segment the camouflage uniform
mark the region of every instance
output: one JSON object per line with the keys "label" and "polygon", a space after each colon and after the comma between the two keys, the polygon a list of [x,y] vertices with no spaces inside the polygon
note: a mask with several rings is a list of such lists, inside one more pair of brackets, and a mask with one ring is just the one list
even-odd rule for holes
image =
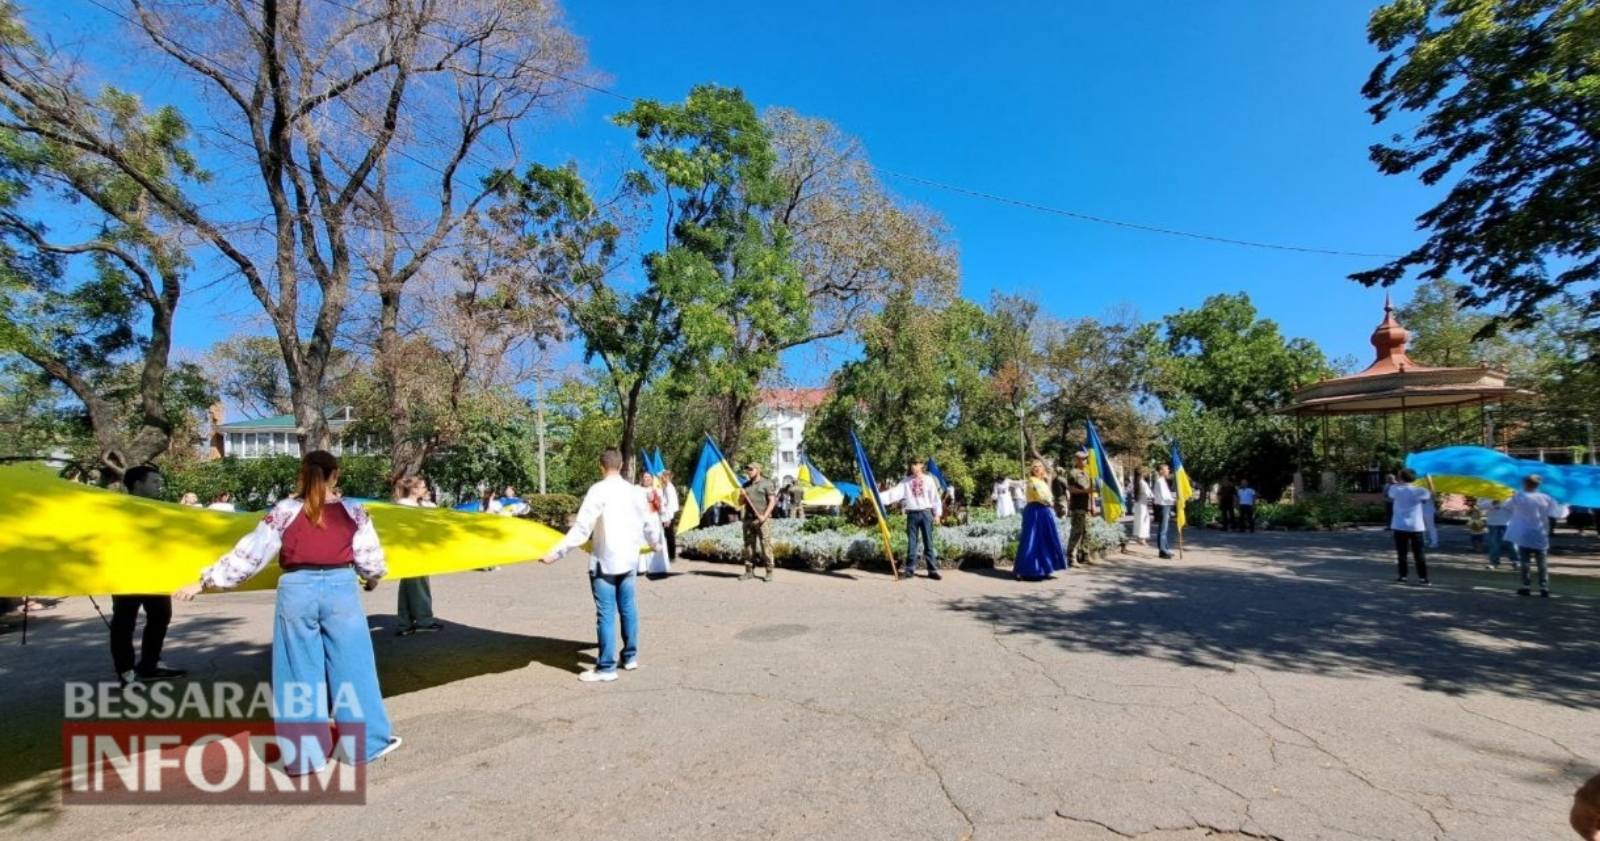
{"label": "camouflage uniform", "polygon": [[1067,478],[1067,506],[1070,519],[1070,533],[1065,553],[1070,561],[1076,564],[1085,564],[1089,562],[1087,543],[1087,535],[1092,487],[1092,482],[1086,471],[1079,469],[1072,469]]}
{"label": "camouflage uniform", "polygon": [[744,543],[743,556],[746,575],[753,574],[754,561],[758,555],[764,562],[768,578],[773,574],[774,562],[769,535],[768,521],[759,518],[766,511],[768,502],[777,491],[771,479],[763,478],[745,486],[742,513],[742,522]]}

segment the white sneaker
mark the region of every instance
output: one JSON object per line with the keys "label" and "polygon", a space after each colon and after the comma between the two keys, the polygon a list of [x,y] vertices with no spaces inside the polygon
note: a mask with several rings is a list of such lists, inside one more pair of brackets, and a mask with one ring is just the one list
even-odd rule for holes
{"label": "white sneaker", "polygon": [[578,675],[578,679],[583,682],[609,682],[614,681],[618,678],[616,670],[604,671],[591,670],[583,672]]}
{"label": "white sneaker", "polygon": [[384,757],[398,749],[403,743],[403,738],[393,735],[383,749],[382,749],[368,760],[370,762],[375,761]]}
{"label": "white sneaker", "polygon": [[624,670],[631,671],[639,669],[639,663],[636,657],[625,662],[621,667]]}

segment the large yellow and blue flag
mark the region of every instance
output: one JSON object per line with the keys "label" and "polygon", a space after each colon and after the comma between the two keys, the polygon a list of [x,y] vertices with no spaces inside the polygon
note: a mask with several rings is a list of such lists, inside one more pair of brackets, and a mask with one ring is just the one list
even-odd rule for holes
{"label": "large yellow and blue flag", "polygon": [[1180,532],[1186,525],[1186,505],[1188,500],[1194,496],[1194,489],[1189,475],[1184,467],[1177,442],[1174,440],[1170,446],[1170,465],[1174,479],[1174,489],[1177,502],[1175,522]]}
{"label": "large yellow and blue flag", "polygon": [[864,492],[869,495],[873,505],[886,556],[898,581],[898,573],[893,554],[886,519],[886,513],[869,460],[854,429],[851,428],[851,439]]}
{"label": "large yellow and blue flag", "polygon": [[800,465],[797,470],[796,480],[804,489],[803,504],[807,506],[826,507],[835,507],[843,505],[846,495],[830,481],[806,454],[802,452]]}
{"label": "large yellow and blue flag", "polygon": [[688,487],[677,525],[677,531],[681,533],[698,527],[703,513],[715,505],[724,503],[738,508],[742,486],[732,465],[728,462],[712,439],[707,435],[704,442],[693,477]]}
{"label": "large yellow and blue flag", "polygon": [[1087,448],[1089,452],[1088,470],[1092,484],[1098,491],[1100,497],[1102,517],[1108,522],[1115,523],[1120,520],[1124,509],[1124,497],[1117,477],[1107,455],[1097,430],[1091,419],[1086,421]]}

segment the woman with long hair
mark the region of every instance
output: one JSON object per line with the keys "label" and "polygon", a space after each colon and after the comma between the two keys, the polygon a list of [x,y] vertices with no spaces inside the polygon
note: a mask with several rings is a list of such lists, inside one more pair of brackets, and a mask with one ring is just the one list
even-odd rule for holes
{"label": "woman with long hair", "polygon": [[1029,477],[1026,481],[1026,503],[1014,566],[1014,576],[1020,580],[1040,580],[1050,578],[1054,572],[1067,569],[1069,564],[1061,542],[1058,525],[1052,504],[1053,494],[1043,462],[1035,461],[1030,465]]}
{"label": "woman with long hair", "polygon": [[[274,717],[286,772],[293,774],[316,773],[332,757],[363,765],[396,749],[402,740],[393,735],[380,690],[366,615],[359,596],[360,581],[371,591],[386,572],[384,552],[367,512],[359,504],[341,499],[335,491],[339,476],[338,460],[320,449],[304,455],[296,495],[278,502],[251,533],[240,540],[233,550],[202,572],[199,581],[178,590],[174,597],[188,602],[204,591],[233,589],[261,571],[276,555],[283,570],[277,585],[272,657]],[[338,753],[334,751],[330,723],[340,730]]]}
{"label": "woman with long hair", "polygon": [[[640,475],[639,485],[650,515],[660,521],[665,503],[665,496],[661,491],[655,477],[646,471]],[[662,547],[653,551],[649,554],[640,554],[638,574],[649,576],[664,576],[670,572],[670,559],[663,543]]]}

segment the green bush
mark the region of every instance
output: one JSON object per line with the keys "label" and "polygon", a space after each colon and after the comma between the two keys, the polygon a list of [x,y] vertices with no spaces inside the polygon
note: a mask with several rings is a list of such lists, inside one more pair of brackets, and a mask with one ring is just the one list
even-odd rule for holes
{"label": "green bush", "polygon": [[569,527],[581,504],[581,500],[574,495],[558,494],[533,494],[522,497],[522,501],[528,506],[526,517],[559,530],[564,531]]}
{"label": "green bush", "polygon": [[841,516],[816,516],[806,518],[800,527],[801,532],[811,534],[832,531],[852,531],[857,529]]}
{"label": "green bush", "polygon": [[[208,503],[223,491],[233,494],[236,507],[244,511],[263,510],[275,501],[295,493],[301,459],[290,456],[250,459],[226,458],[198,463],[168,472],[165,483],[167,499],[177,501],[184,493],[194,492],[203,503]],[[340,459],[340,489],[345,496],[387,500],[391,495],[388,486],[389,458],[381,456],[348,456]]]}
{"label": "green bush", "polygon": [[1295,503],[1264,503],[1257,507],[1257,527],[1293,530],[1335,529],[1364,524],[1381,524],[1385,522],[1386,511],[1384,505],[1371,503],[1354,503],[1346,494],[1310,494],[1303,501]]}

